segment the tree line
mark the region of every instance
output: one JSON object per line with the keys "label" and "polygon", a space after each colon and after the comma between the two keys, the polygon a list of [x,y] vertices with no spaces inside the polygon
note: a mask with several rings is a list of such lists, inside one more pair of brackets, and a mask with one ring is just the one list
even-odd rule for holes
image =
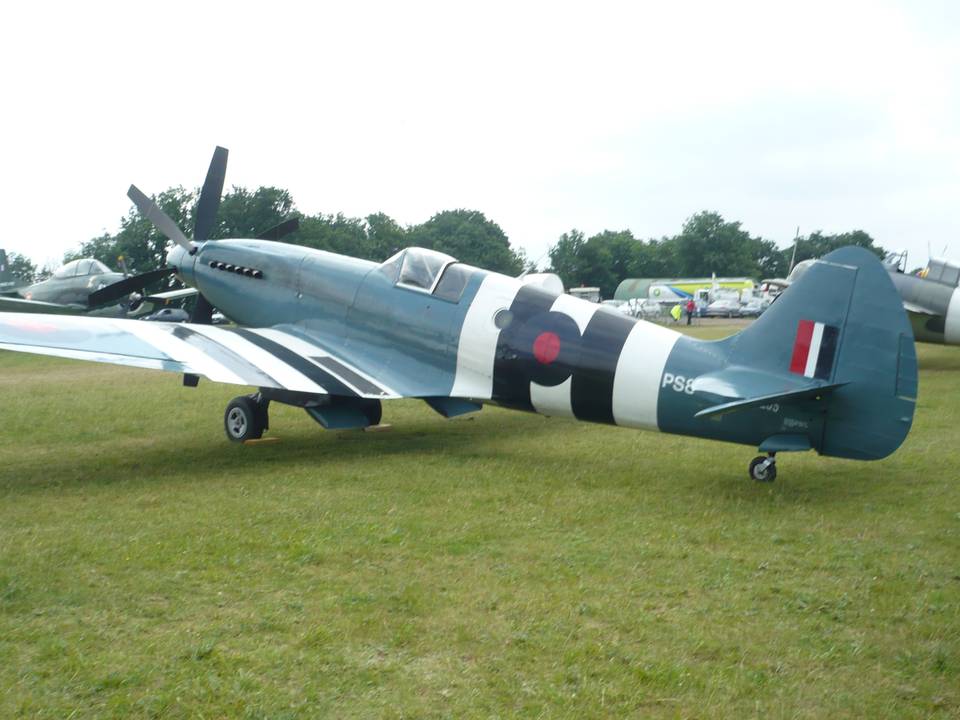
{"label": "tree line", "polygon": [[[606,230],[587,238],[578,229],[564,233],[550,251],[551,267],[562,279],[565,287],[590,286],[599,287],[603,298],[611,298],[622,279],[639,277],[656,278],[728,276],[761,279],[787,276],[795,245],[782,250],[771,240],[752,236],[742,228],[740,222],[725,220],[719,213],[704,211],[689,217],[678,235],[646,240],[638,239],[628,230],[616,231]],[[795,262],[820,257],[835,249],[848,245],[857,245],[867,248],[882,258],[886,252],[865,231],[855,230],[838,234],[825,234],[819,231],[797,238]]]}
{"label": "tree line", "polygon": [[[210,239],[255,237],[293,216],[299,219],[299,229],[281,239],[285,242],[381,262],[407,246],[431,248],[451,255],[464,262],[510,275],[520,275],[529,264],[522,249],[513,248],[502,228],[479,211],[461,209],[439,212],[422,224],[403,226],[385,214],[375,213],[362,218],[348,217],[340,213],[307,215],[297,211],[290,193],[284,189],[262,186],[253,191],[237,186],[223,196]],[[134,207],[120,221],[120,231],[92,238],[65,254],[63,262],[83,257],[96,258],[112,268],[121,269],[120,262],[132,274],[145,272],[164,265],[169,241]],[[156,204],[190,236],[194,225],[199,190],[191,191],[175,186],[155,196]],[[30,282],[50,275],[55,268],[39,268],[26,257],[10,252],[8,258],[16,275]]]}
{"label": "tree line", "polygon": [[[403,226],[382,212],[359,218],[346,216],[341,213],[306,215],[297,211],[291,194],[285,189],[261,186],[253,191],[237,186],[223,196],[211,238],[254,237],[291,217],[299,218],[299,229],[282,239],[286,242],[381,262],[406,246],[418,246],[442,251],[470,264],[513,276],[534,268],[522,249],[512,247],[501,227],[479,211],[462,209],[441,211],[422,224]],[[719,213],[704,211],[690,217],[676,236],[645,240],[636,238],[629,230],[605,230],[588,238],[576,228],[563,234],[549,250],[550,266],[544,271],[558,273],[566,287],[599,286],[603,297],[611,297],[618,283],[627,277],[703,277],[715,272],[718,276],[783,277],[787,273],[794,246],[780,250],[772,240],[751,236],[738,222],[725,220]],[[120,221],[120,231],[93,237],[65,255],[64,262],[81,257],[93,257],[113,268],[121,269],[119,257],[129,273],[141,273],[164,265],[169,241],[133,207]],[[797,240],[796,261],[821,256],[834,249],[848,244],[861,245],[881,256],[885,253],[862,229],[831,236],[818,231]],[[157,204],[188,234],[193,227],[199,191],[173,186],[155,197]],[[39,269],[28,258],[11,252],[7,255],[14,273],[30,282],[41,278],[56,268]]]}

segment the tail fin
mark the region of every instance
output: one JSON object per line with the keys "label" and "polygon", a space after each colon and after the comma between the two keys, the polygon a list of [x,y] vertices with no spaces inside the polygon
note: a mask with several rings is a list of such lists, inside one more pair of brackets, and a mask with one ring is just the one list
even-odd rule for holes
{"label": "tail fin", "polygon": [[835,250],[814,264],[750,327],[727,341],[730,363],[781,374],[787,372],[825,390],[822,438],[811,438],[811,444],[825,455],[862,459],[879,459],[897,450],[911,428],[917,393],[917,363],[912,330],[900,298],[886,270],[873,254],[857,246]]}
{"label": "tail fin", "polygon": [[12,274],[5,250],[0,249],[0,294],[14,291],[22,283]]}

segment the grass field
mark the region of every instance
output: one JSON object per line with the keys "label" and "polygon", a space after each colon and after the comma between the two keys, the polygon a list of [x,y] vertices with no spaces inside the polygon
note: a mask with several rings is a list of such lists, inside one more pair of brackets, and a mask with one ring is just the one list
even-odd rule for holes
{"label": "grass field", "polygon": [[960,716],[960,348],[921,347],[920,401],[913,432],[902,450],[884,462],[860,463],[800,455],[782,455],[776,484],[755,484],[745,476],[751,448],[485,409],[471,420],[445,421],[420,402],[386,405],[387,433],[324,432],[300,410],[275,406],[270,417],[278,443],[243,448],[227,444],[221,425],[222,410],[237,388],[203,382],[197,390],[183,389],[177,376],[0,352],[0,718],[597,717],[947,718]]}

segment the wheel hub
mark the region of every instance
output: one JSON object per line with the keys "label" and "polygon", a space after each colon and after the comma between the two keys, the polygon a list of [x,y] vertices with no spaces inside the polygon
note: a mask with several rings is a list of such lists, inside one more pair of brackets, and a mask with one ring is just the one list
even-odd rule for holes
{"label": "wheel hub", "polygon": [[233,437],[238,438],[243,437],[246,432],[247,426],[247,420],[245,414],[238,408],[232,408],[228,415],[228,428]]}

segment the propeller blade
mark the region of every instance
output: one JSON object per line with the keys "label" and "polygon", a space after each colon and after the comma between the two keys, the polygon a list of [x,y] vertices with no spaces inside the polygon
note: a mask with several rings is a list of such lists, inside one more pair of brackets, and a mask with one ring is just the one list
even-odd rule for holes
{"label": "propeller blade", "polygon": [[200,195],[196,211],[196,218],[194,232],[194,241],[201,242],[208,240],[214,227],[224,185],[228,153],[227,149],[217,146],[211,160],[205,180]]}
{"label": "propeller blade", "polygon": [[170,267],[165,267],[120,280],[90,294],[87,300],[89,307],[95,307],[113,302],[123,298],[135,290],[139,290],[169,275],[173,274],[176,270]]}
{"label": "propeller blade", "polygon": [[193,250],[193,246],[173,220],[162,211],[157,204],[135,186],[131,185],[127,194],[143,215],[162,233],[168,238],[189,252]]}
{"label": "propeller blade", "polygon": [[275,241],[299,229],[299,219],[295,217],[286,220],[256,236],[257,240],[268,240]]}

